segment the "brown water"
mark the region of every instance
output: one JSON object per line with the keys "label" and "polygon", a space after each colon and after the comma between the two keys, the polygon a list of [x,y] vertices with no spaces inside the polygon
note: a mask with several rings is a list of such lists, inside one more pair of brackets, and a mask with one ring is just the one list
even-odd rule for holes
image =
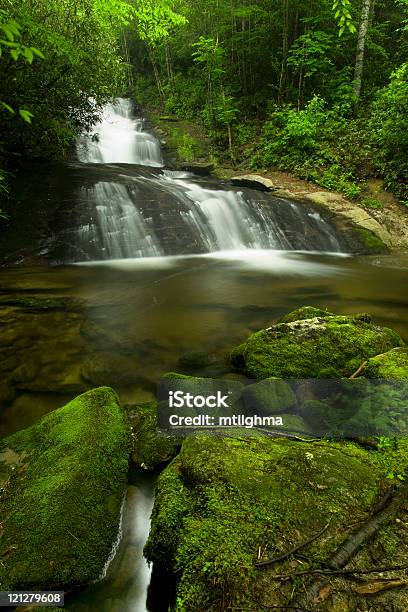
{"label": "brown water", "polygon": [[[224,375],[226,370],[221,359],[227,351],[244,340],[248,334],[267,325],[284,313],[303,305],[321,306],[338,313],[370,312],[378,324],[390,326],[408,340],[408,255],[351,258],[325,254],[245,251],[194,257],[129,260],[62,267],[4,269],[0,271],[0,365],[8,367],[5,377],[13,388],[15,399],[4,402],[0,412],[0,435],[7,435],[31,424],[45,413],[62,405],[76,394],[98,384],[109,384],[117,389],[124,404],[153,399],[156,380],[167,370],[181,370],[178,360],[191,351],[211,352],[220,360],[200,373],[204,375]],[[68,599],[67,609],[74,611],[144,612],[150,572],[141,554],[149,529],[149,517],[153,501],[154,478],[131,475],[123,511],[122,528],[115,554],[102,580]]]}
{"label": "brown water", "polygon": [[[0,429],[3,436],[29,425],[42,415],[62,404],[76,394],[98,384],[108,384],[117,388],[124,404],[152,398],[156,381],[167,370],[180,370],[178,359],[193,350],[213,353],[220,358],[231,348],[244,340],[248,334],[267,325],[284,313],[305,304],[324,307],[337,313],[370,312],[378,324],[390,326],[408,340],[408,255],[349,258],[324,254],[264,252],[249,252],[198,257],[142,259],[64,267],[27,269],[5,269],[0,272],[0,329],[5,330],[0,337],[0,361],[18,359],[10,367],[20,366],[9,375],[16,394],[15,401],[3,406],[0,415]],[[224,365],[216,365],[202,373],[223,375]]]}

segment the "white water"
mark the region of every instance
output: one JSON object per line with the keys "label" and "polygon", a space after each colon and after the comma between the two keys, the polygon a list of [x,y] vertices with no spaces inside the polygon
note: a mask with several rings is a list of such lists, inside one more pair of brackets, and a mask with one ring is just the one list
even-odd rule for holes
{"label": "white water", "polygon": [[[122,182],[98,181],[92,188],[82,189],[81,198],[87,203],[89,220],[79,228],[79,241],[83,252],[88,254],[89,258],[107,260],[184,254],[188,252],[211,253],[221,251],[310,249],[339,252],[341,248],[331,228],[319,214],[306,209],[299,204],[274,198],[265,201],[264,195],[257,199],[254,192],[205,188],[193,180],[195,176],[190,173],[165,170],[158,174],[145,170],[136,172],[121,175],[116,178]],[[159,141],[143,130],[143,121],[133,117],[131,101],[119,98],[115,103],[106,105],[101,119],[92,132],[79,138],[77,145],[78,159],[82,162],[104,164],[121,162],[158,167],[163,165]]]}
{"label": "white water", "polygon": [[125,185],[111,182],[98,182],[91,191],[84,189],[84,196],[89,199],[90,210],[94,210],[94,216],[88,224],[81,226],[79,233],[82,244],[90,244],[96,252],[99,252],[103,259],[117,259],[135,257],[153,257],[163,255],[153,229],[148,227],[147,223],[132,201]]}
{"label": "white water", "polygon": [[77,155],[80,162],[87,163],[127,163],[155,167],[159,167],[163,165],[159,141],[150,134],[144,131],[144,121],[139,118],[134,118],[130,100],[119,98],[115,103],[106,105],[103,110],[101,119],[94,127],[92,131],[81,136],[77,143]]}

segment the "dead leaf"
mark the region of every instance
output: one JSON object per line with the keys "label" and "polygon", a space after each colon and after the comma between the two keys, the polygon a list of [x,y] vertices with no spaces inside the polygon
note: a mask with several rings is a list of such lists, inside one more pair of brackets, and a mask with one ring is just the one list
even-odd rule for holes
{"label": "dead leaf", "polygon": [[395,579],[377,579],[366,583],[358,587],[354,588],[354,591],[362,595],[368,595],[375,594],[381,591],[406,585],[408,584],[407,580]]}
{"label": "dead leaf", "polygon": [[332,587],[329,585],[325,585],[325,586],[321,588],[318,595],[313,602],[318,603],[323,602],[331,595],[332,591]]}

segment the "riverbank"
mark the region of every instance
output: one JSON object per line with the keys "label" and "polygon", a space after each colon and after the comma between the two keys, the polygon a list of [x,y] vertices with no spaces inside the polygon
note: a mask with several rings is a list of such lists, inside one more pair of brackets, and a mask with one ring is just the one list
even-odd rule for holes
{"label": "riverbank", "polygon": [[320,206],[334,215],[340,231],[349,231],[353,228],[361,229],[363,242],[368,249],[379,250],[384,249],[392,251],[408,250],[408,209],[397,200],[390,192],[385,190],[380,179],[369,179],[358,199],[348,199],[343,194],[325,189],[309,181],[301,179],[290,173],[279,170],[260,168],[256,169],[240,163],[236,168],[219,162],[204,128],[197,123],[171,116],[162,115],[159,110],[150,108],[146,113],[163,145],[165,158],[171,167],[182,169],[188,168],[200,172],[213,173],[217,178],[228,181],[235,177],[253,175],[259,175],[272,182],[274,195],[300,202],[308,202]]}

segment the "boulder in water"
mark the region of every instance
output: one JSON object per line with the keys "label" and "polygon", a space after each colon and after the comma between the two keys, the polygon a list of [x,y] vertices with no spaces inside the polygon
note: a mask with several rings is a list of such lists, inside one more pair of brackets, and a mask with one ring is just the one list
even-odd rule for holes
{"label": "boulder in water", "polygon": [[126,416],[119,404],[116,393],[108,388],[98,388],[78,397],[65,406],[50,413],[33,426],[0,441],[0,468],[8,471],[0,496],[2,527],[0,535],[0,589],[4,591],[18,588],[43,590],[68,588],[89,583],[99,577],[111,550],[118,531],[120,510],[126,483],[130,445],[130,430]]}
{"label": "boulder in water", "polygon": [[322,371],[333,368],[342,376],[351,376],[365,360],[396,347],[401,347],[405,344],[398,334],[392,330],[369,323],[361,317],[356,317],[328,315],[296,320],[285,323],[279,323],[251,335],[246,342],[232,351],[231,356],[232,364],[254,378],[264,379],[269,377],[288,378],[319,378]]}

